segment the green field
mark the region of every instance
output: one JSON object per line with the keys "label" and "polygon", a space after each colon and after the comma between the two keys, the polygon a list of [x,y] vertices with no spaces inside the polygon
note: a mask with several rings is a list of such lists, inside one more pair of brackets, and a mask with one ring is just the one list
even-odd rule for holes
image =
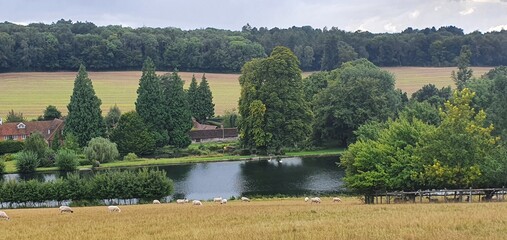
{"label": "green field", "polygon": [[425,239],[504,239],[507,228],[507,203],[460,203],[368,205],[361,204],[359,200],[353,197],[345,197],[341,203],[333,203],[331,198],[322,198],[322,204],[314,204],[306,202],[301,198],[275,199],[255,199],[251,202],[230,201],[224,205],[205,201],[202,206],[175,203],[121,206],[121,213],[110,213],[105,206],[73,208],[74,213],[60,214],[57,208],[4,210],[12,219],[8,221],[0,220],[0,236],[4,239],[37,239],[41,240],[58,239]]}
{"label": "green field", "polygon": [[[4,118],[11,109],[17,112],[22,112],[26,118],[31,119],[41,115],[47,105],[55,105],[64,114],[68,113],[66,107],[70,99],[76,72],[29,72],[25,73],[0,73],[0,116]],[[88,72],[97,94],[102,101],[102,108],[104,116],[112,105],[117,104],[123,112],[133,110],[137,96],[136,92],[141,72],[137,71],[125,71],[121,72]],[[396,86],[409,94],[415,91],[425,84],[432,83],[440,87],[454,85],[450,78],[451,72],[454,68],[431,68],[409,67],[400,67],[398,68],[383,68],[396,75]],[[239,74],[210,74],[206,74],[214,99],[216,115],[223,114],[225,110],[237,109],[237,105],[240,94],[240,88],[238,80]],[[193,73],[181,72],[180,74],[187,88]],[[480,76],[491,68],[474,68],[474,76]],[[203,73],[195,73],[199,81]]]}

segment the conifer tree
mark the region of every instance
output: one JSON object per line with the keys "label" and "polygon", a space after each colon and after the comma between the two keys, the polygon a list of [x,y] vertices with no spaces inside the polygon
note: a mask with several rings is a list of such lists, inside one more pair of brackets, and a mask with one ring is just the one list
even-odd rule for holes
{"label": "conifer tree", "polygon": [[147,126],[155,135],[157,146],[163,146],[167,143],[168,137],[167,132],[164,128],[164,123],[167,117],[164,110],[163,98],[162,91],[159,79],[155,72],[155,66],[151,58],[147,58],[143,65],[142,74],[137,92],[138,96],[135,104],[136,106],[136,111],[143,120]]}
{"label": "conifer tree", "polygon": [[203,74],[201,81],[197,90],[197,95],[199,100],[197,102],[199,103],[198,108],[199,109],[195,117],[201,122],[214,116],[214,106],[212,93],[209,87],[209,85],[205,76],[205,74]]}
{"label": "conifer tree", "polygon": [[198,85],[194,74],[192,77],[192,79],[187,92],[188,100],[190,108],[191,115],[195,118],[198,118],[196,117],[199,111],[199,102],[197,93],[198,87]]}
{"label": "conifer tree", "polygon": [[191,142],[188,132],[192,127],[190,107],[189,106],[187,96],[183,88],[184,83],[176,71],[170,75],[168,74],[161,77],[161,82],[164,94],[164,101],[166,109],[166,112],[168,116],[166,120],[166,127],[169,137],[169,144],[181,148],[187,147]]}
{"label": "conifer tree", "polygon": [[85,67],[81,65],[75,80],[74,85],[73,93],[71,97],[70,102],[67,107],[68,109],[68,115],[66,119],[64,131],[67,133],[71,133],[77,138],[77,142],[81,147],[87,145],[88,141],[95,137],[104,136],[105,128],[100,108],[101,100],[97,97],[93,88],[92,82],[87,73]]}
{"label": "conifer tree", "polygon": [[148,129],[143,120],[136,112],[132,111],[126,113],[121,116],[120,120],[116,128],[113,129],[110,137],[112,141],[116,143],[119,151],[120,155],[124,156],[129,153],[134,153],[137,155],[144,155],[153,153],[155,149],[155,142],[153,138],[152,134]]}

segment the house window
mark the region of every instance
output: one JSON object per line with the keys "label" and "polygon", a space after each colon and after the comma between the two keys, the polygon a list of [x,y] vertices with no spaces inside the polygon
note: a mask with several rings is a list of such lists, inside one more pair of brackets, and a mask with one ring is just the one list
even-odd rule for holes
{"label": "house window", "polygon": [[26,139],[27,135],[25,134],[23,134],[22,137],[22,139]]}
{"label": "house window", "polygon": [[17,140],[18,138],[17,134],[16,136],[15,134],[13,137],[13,140]]}
{"label": "house window", "polygon": [[18,129],[25,129],[26,127],[26,125],[22,123],[19,123],[17,126]]}
{"label": "house window", "polygon": [[6,135],[8,136],[4,136],[4,140],[13,140],[13,136],[11,135]]}

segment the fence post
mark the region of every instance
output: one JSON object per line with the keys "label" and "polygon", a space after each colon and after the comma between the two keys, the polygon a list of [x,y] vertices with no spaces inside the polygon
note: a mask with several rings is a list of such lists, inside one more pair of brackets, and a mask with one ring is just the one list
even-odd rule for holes
{"label": "fence post", "polygon": [[469,198],[469,203],[470,203],[474,202],[472,200],[472,187],[470,187]]}

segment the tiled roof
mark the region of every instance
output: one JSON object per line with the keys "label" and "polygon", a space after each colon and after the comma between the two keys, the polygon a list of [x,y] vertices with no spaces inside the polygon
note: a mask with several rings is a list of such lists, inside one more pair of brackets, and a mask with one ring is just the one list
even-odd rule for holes
{"label": "tiled roof", "polygon": [[190,130],[189,134],[192,140],[201,139],[225,138],[238,137],[238,132],[237,128],[226,128],[222,129],[218,129],[198,130]]}
{"label": "tiled roof", "polygon": [[41,132],[45,139],[48,140],[52,139],[56,130],[60,127],[64,120],[59,119],[55,119],[50,121],[42,121],[22,122],[25,126],[25,128],[18,128],[19,122],[5,123],[0,126],[0,136],[9,136],[16,135],[18,136],[23,135],[27,135],[27,136],[36,131]]}

